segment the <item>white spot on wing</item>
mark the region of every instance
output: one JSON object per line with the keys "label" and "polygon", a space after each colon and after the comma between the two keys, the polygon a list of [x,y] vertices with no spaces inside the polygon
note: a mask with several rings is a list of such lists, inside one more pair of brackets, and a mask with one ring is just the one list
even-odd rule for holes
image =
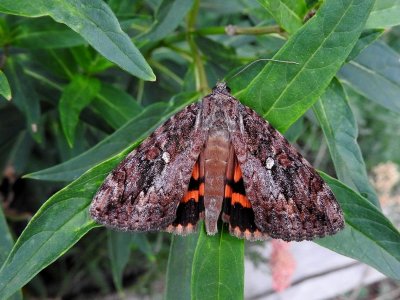
{"label": "white spot on wing", "polygon": [[266,161],[266,165],[265,163],[267,169],[269,170],[273,168],[271,167],[273,167],[275,163],[273,159],[270,157],[268,157]]}
{"label": "white spot on wing", "polygon": [[167,165],[170,161],[170,154],[167,152],[165,152],[162,154],[162,158]]}

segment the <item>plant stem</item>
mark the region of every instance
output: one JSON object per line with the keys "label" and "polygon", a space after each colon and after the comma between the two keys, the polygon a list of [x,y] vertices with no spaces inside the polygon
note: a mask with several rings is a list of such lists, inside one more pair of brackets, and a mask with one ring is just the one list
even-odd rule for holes
{"label": "plant stem", "polygon": [[209,90],[207,79],[202,59],[201,60],[201,55],[197,46],[195,42],[193,34],[190,33],[195,30],[195,25],[199,7],[200,0],[195,0],[193,7],[189,15],[187,23],[187,27],[188,29],[186,33],[186,38],[190,47],[192,54],[194,63],[194,67],[196,80],[196,90],[204,94]]}
{"label": "plant stem", "polygon": [[277,25],[271,26],[249,27],[241,27],[233,25],[229,25],[224,27],[221,26],[217,27],[208,27],[199,29],[192,32],[193,34],[208,35],[224,34],[233,35],[259,35],[275,33],[282,34],[283,32],[281,28]]}
{"label": "plant stem", "polygon": [[286,38],[285,34],[279,26],[273,26],[251,27],[242,27],[231,25],[227,26],[221,26],[200,28],[200,29],[193,28],[185,33],[180,33],[166,37],[163,42],[169,44],[176,42],[183,41],[188,34],[193,35],[224,35],[228,34],[233,35],[259,35],[276,33]]}

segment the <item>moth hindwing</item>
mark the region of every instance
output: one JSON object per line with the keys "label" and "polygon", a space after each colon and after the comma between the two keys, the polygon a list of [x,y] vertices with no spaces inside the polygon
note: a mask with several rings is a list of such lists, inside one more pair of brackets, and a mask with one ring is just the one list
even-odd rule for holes
{"label": "moth hindwing", "polygon": [[232,235],[250,240],[262,240],[269,237],[292,241],[308,240],[336,233],[344,227],[343,214],[331,190],[314,169],[285,138],[253,110],[243,105],[233,97],[225,83],[218,83],[211,93],[199,102],[190,105],[169,119],[121,162],[107,177],[95,196],[90,208],[90,213],[93,218],[106,226],[122,230],[143,231],[163,230],[183,235],[194,232],[199,220],[204,219],[208,234],[216,234],[217,223],[220,218],[228,224]]}

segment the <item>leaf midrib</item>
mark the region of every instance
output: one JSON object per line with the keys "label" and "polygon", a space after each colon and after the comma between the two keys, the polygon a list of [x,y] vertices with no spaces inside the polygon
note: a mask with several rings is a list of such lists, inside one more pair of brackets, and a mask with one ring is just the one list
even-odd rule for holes
{"label": "leaf midrib", "polygon": [[[269,107],[265,113],[262,114],[265,118],[273,108],[274,109],[277,104],[280,100],[286,93],[291,86],[300,75],[301,74],[302,74],[306,67],[319,51],[325,44],[328,39],[335,31],[335,30],[341,22],[341,21],[347,13],[350,8],[353,4],[349,4],[347,8],[339,20],[329,33],[326,38],[324,38],[322,43],[318,46],[316,50],[309,58],[301,67],[299,71],[284,88],[279,96],[273,104]],[[262,72],[260,72],[252,82],[256,81]]]}

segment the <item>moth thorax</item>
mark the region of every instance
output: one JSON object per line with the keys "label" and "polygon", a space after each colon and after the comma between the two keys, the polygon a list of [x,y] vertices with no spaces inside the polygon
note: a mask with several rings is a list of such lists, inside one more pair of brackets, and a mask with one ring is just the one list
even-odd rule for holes
{"label": "moth thorax", "polygon": [[212,234],[217,232],[217,222],[222,206],[224,194],[224,185],[225,175],[229,157],[229,152],[230,140],[228,131],[224,130],[218,130],[209,132],[209,136],[204,149],[204,181],[205,185],[204,194],[205,218],[207,232]]}

